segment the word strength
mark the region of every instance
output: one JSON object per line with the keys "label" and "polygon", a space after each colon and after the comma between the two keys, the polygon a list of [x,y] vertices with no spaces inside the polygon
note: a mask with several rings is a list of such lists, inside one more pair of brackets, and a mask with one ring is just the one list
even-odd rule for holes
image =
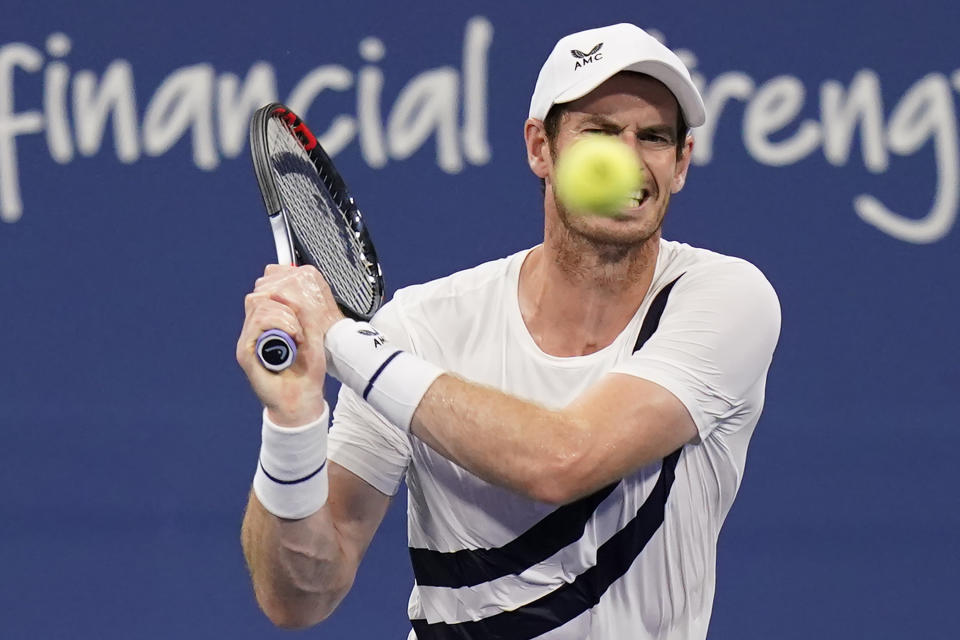
{"label": "word strength", "polygon": [[[695,132],[694,164],[707,164],[713,159],[715,134],[725,110],[744,104],[740,135],[747,152],[758,163],[770,166],[793,166],[821,149],[826,162],[835,167],[847,166],[858,137],[864,167],[873,174],[886,174],[890,169],[890,155],[906,157],[933,153],[922,173],[935,175],[935,191],[929,195],[918,189],[910,211],[898,212],[885,205],[880,196],[864,193],[853,195],[853,209],[862,220],[898,240],[915,244],[929,244],[944,238],[952,228],[960,207],[960,143],[953,90],[960,91],[960,69],[950,76],[932,71],[913,83],[897,101],[888,117],[884,114],[881,78],[875,70],[861,69],[846,86],[837,80],[826,80],[819,86],[818,118],[803,118],[800,113],[809,109],[806,89],[798,78],[783,74],[760,84],[741,71],[721,73],[708,83],[702,75],[693,71],[692,78],[701,87],[708,117],[706,124]],[[697,61],[691,52],[678,51],[690,68]],[[798,193],[801,198],[810,185],[803,185]]]}

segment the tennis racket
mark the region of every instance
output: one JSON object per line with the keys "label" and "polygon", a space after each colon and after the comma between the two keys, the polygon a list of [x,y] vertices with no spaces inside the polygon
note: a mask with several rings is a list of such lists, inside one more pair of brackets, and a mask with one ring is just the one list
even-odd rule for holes
{"label": "tennis racket", "polygon": [[[361,215],[342,178],[329,157],[305,123],[287,107],[278,103],[271,103],[257,110],[251,120],[250,137],[253,165],[273,234],[278,264],[313,265],[324,276],[342,313],[356,320],[368,320],[381,305],[384,293],[382,271],[372,242]],[[255,347],[261,364],[270,371],[279,372],[292,365],[296,356],[296,344],[288,334],[277,328],[262,332]]]}

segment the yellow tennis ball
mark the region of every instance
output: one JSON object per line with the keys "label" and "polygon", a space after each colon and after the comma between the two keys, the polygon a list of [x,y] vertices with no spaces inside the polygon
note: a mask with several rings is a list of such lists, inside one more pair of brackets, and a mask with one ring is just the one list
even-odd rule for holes
{"label": "yellow tennis ball", "polygon": [[634,151],[619,139],[606,135],[592,135],[576,141],[563,151],[558,158],[555,176],[557,197],[571,212],[613,215],[630,205],[631,198],[644,184],[643,169]]}

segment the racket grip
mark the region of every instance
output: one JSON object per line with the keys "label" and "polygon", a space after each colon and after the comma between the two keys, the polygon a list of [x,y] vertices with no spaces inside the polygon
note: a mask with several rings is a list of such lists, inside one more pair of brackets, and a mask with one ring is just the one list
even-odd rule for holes
{"label": "racket grip", "polygon": [[261,334],[256,343],[256,349],[257,355],[263,367],[271,371],[279,373],[289,367],[294,363],[297,351],[295,341],[284,331],[277,329],[269,329]]}

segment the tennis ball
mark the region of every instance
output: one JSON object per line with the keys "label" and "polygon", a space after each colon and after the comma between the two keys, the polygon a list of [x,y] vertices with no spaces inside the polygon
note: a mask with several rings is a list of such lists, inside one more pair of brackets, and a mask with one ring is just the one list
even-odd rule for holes
{"label": "tennis ball", "polygon": [[619,139],[606,135],[590,135],[574,142],[559,155],[555,176],[557,197],[572,212],[602,215],[614,215],[629,205],[631,196],[643,186],[644,180],[643,169],[634,151]]}

